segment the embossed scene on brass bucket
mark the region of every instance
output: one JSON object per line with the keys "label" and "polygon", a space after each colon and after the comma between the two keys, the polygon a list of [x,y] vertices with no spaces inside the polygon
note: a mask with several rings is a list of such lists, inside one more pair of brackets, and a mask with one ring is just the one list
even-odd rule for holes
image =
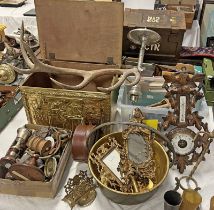
{"label": "embossed scene on brass bucket", "polygon": [[[170,166],[168,157],[164,149],[155,139],[160,138],[168,142],[168,139],[157,131],[143,124],[131,122],[131,123],[120,122],[120,124],[129,124],[128,128],[120,132],[111,133],[104,136],[96,142],[90,151],[88,162],[89,168],[93,176],[97,182],[103,194],[109,199],[116,203],[127,205],[132,205],[142,203],[154,194],[158,188],[164,181],[167,175]],[[139,147],[143,143],[136,140],[136,133],[140,134],[139,129],[146,131],[151,131],[154,135],[149,136],[149,138],[145,137],[144,142],[150,139],[151,141],[145,148],[146,160],[141,156],[136,157],[139,153]],[[129,168],[123,165],[123,171],[120,164],[125,162],[123,158],[125,156],[129,163],[136,162]],[[126,182],[127,174],[132,177],[130,182]],[[141,174],[140,179],[136,176],[138,169]],[[122,152],[129,147],[127,156]],[[104,123],[103,125],[117,124],[119,122],[114,122],[112,123]],[[124,138],[127,143],[130,139],[131,144],[124,144]],[[144,185],[141,185],[141,181],[143,176]],[[123,178],[119,179],[121,174],[124,174]],[[125,138],[131,134],[131,138]],[[127,169],[127,173],[123,172]],[[133,173],[132,168],[135,168]],[[138,163],[143,160],[144,162]],[[130,133],[130,127],[132,130]],[[169,144],[169,149],[171,150],[170,146]],[[130,187],[131,190],[127,189]],[[102,125],[97,127],[102,127]],[[135,143],[138,141],[138,144]],[[152,153],[148,152],[152,151]]]}

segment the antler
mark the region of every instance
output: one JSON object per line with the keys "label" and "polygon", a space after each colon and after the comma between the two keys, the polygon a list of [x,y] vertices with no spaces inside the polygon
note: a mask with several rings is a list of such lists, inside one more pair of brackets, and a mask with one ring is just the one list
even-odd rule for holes
{"label": "antler", "polygon": [[87,71],[68,68],[57,67],[48,65],[43,63],[39,60],[37,58],[34,54],[31,48],[25,43],[23,39],[24,37],[24,24],[22,23],[20,39],[20,46],[24,60],[30,69],[20,69],[16,67],[12,66],[11,67],[17,72],[23,74],[28,74],[36,72],[44,72],[52,74],[71,75],[79,76],[83,78],[83,81],[79,84],[75,86],[71,86],[66,84],[64,84],[50,77],[51,80],[56,84],[61,87],[68,89],[76,90],[81,89],[87,85],[93,80],[98,77],[105,75],[122,75],[118,81],[117,83],[110,87],[109,88],[97,87],[97,89],[104,92],[108,92],[113,90],[120,86],[125,81],[128,76],[135,76],[135,80],[128,84],[130,86],[136,85],[139,82],[140,78],[140,73],[137,68],[129,69],[104,69]]}

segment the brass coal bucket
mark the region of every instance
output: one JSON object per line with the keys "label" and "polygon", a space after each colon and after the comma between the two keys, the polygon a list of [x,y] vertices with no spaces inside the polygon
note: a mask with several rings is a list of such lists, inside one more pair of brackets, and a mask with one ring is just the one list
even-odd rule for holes
{"label": "brass coal bucket", "polygon": [[[151,190],[146,192],[132,193],[126,193],[112,189],[101,182],[100,175],[97,165],[92,162],[90,157],[92,153],[96,152],[100,146],[106,142],[109,137],[115,138],[119,144],[122,144],[123,139],[122,136],[122,132],[115,132],[104,136],[97,141],[93,146],[90,151],[89,155],[88,164],[92,175],[97,182],[103,194],[109,199],[116,203],[127,205],[131,205],[138,204],[143,202],[149,198],[157,191],[159,187],[164,181],[168,173],[170,167],[173,163],[173,160],[170,164],[168,156],[164,149],[157,141],[153,141],[152,147],[154,152],[154,158],[157,164],[156,175],[157,182]],[[149,129],[153,131],[156,135],[156,139],[161,137],[161,140],[166,141],[169,149],[174,155],[174,151],[173,147],[168,139],[158,131],[147,126],[145,124],[129,122],[113,122],[109,123],[105,123],[95,128],[95,130],[100,129],[104,125],[121,124],[141,126]]]}

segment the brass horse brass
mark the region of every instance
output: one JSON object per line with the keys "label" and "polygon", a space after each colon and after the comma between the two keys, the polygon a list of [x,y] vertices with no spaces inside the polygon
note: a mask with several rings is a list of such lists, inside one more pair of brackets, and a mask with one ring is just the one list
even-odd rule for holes
{"label": "brass horse brass", "polygon": [[96,197],[96,193],[95,188],[97,187],[93,184],[93,180],[92,176],[90,179],[87,175],[87,171],[80,171],[80,173],[79,174],[74,176],[72,179],[70,177],[67,183],[64,187],[65,187],[65,191],[67,195],[63,198],[63,201],[67,202],[71,208],[71,209],[77,204],[80,206],[86,206],[93,202]]}

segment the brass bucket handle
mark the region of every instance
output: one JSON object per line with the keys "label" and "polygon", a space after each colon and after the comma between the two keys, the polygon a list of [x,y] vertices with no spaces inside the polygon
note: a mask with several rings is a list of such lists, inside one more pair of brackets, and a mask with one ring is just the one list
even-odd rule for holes
{"label": "brass bucket handle", "polygon": [[170,169],[174,164],[175,160],[175,151],[173,146],[169,139],[167,137],[157,130],[153,128],[142,123],[130,122],[119,122],[115,121],[113,122],[109,122],[101,124],[96,127],[92,130],[88,136],[87,141],[89,140],[91,135],[96,131],[106,126],[115,125],[121,124],[122,125],[127,125],[136,126],[140,127],[145,128],[153,132],[163,139],[167,144],[168,149],[172,152],[173,156],[173,157],[169,165]]}

